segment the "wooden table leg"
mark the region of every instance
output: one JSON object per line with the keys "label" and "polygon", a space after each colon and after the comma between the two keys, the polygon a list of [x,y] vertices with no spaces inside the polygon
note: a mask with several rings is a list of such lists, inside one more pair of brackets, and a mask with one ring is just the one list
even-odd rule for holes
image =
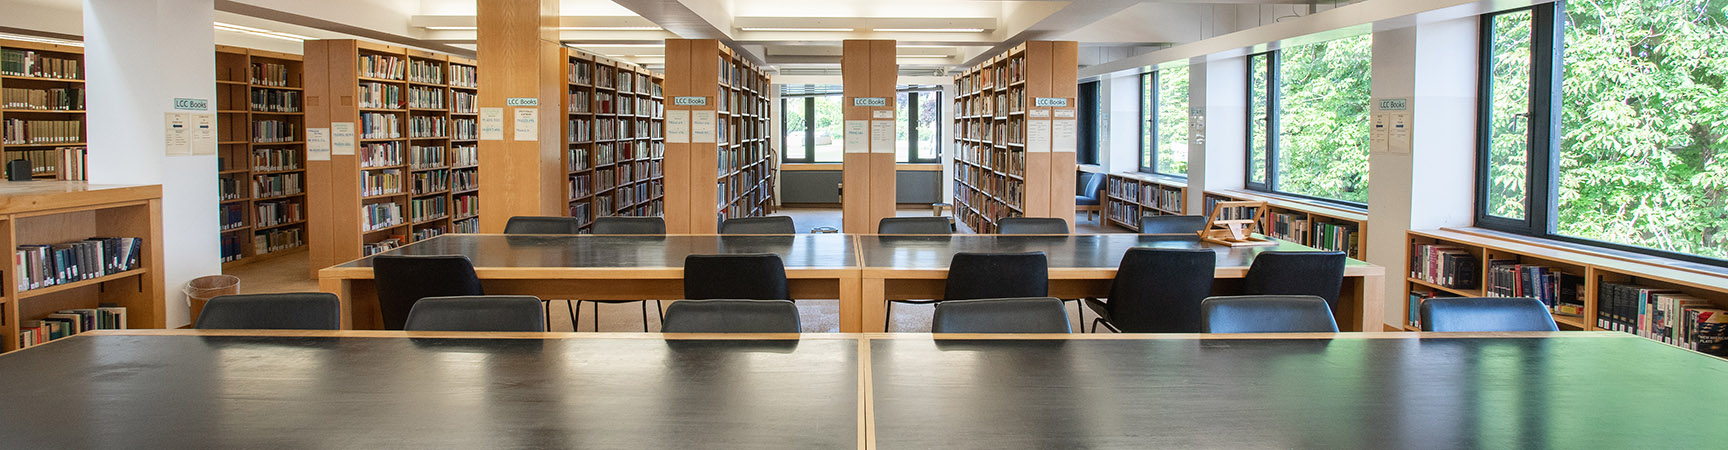
{"label": "wooden table leg", "polygon": [[863,305],[860,278],[852,277],[838,278],[839,298],[839,324],[840,332],[847,333],[854,333],[861,332],[862,328]]}
{"label": "wooden table leg", "polygon": [[861,325],[860,332],[885,332],[883,324],[886,316],[885,308],[886,296],[886,279],[866,277],[861,281]]}
{"label": "wooden table leg", "polygon": [[1384,275],[1366,275],[1358,278],[1355,290],[1358,299],[1357,316],[1357,324],[1361,327],[1359,331],[1370,332],[1384,331],[1384,312],[1386,304]]}
{"label": "wooden table leg", "polygon": [[352,330],[354,316],[351,310],[354,304],[353,302],[352,281],[348,279],[332,278],[319,278],[320,291],[334,294],[339,298],[340,306],[340,328],[344,330]]}

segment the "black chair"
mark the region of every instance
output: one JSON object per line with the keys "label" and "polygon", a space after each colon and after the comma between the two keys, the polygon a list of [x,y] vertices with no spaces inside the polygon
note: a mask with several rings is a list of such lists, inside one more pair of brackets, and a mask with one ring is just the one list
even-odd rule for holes
{"label": "black chair", "polygon": [[1196,333],[1203,330],[1200,303],[1211,294],[1217,255],[1211,250],[1133,248],[1126,252],[1111,287],[1107,303],[1089,298],[1085,304],[1099,316],[1092,323],[1094,332],[1100,322],[1115,332],[1143,333]]}
{"label": "black chair", "polygon": [[1139,232],[1143,234],[1196,234],[1207,226],[1207,217],[1194,215],[1147,215],[1142,217]]}
{"label": "black chair", "polygon": [[1070,234],[1067,222],[1060,218],[1026,217],[1009,217],[998,220],[998,234]]}
{"label": "black chair", "polygon": [[892,217],[881,219],[879,223],[878,234],[887,235],[914,235],[918,234],[941,235],[953,234],[953,226],[947,217]]}
{"label": "black chair", "polygon": [[1051,297],[1019,298],[956,300],[940,302],[935,305],[932,332],[937,333],[1070,333],[1070,324],[1063,301]]}
{"label": "black chair", "polygon": [[927,304],[953,300],[1041,297],[1048,296],[1048,265],[1046,257],[1042,252],[1018,253],[985,253],[961,252],[954,255],[949,266],[943,299],[915,300],[889,300],[885,310],[884,331],[888,330],[892,316],[892,308],[895,303]]}
{"label": "black chair", "polygon": [[540,299],[532,296],[456,296],[425,298],[414,304],[404,329],[408,331],[514,332],[543,332],[547,330]]}
{"label": "black chair", "polygon": [[721,299],[764,300],[790,300],[788,283],[782,260],[778,255],[770,253],[755,254],[687,255],[684,264],[684,298],[696,300]]}
{"label": "black chair", "polygon": [[592,234],[603,235],[663,235],[667,232],[663,217],[638,217],[616,216],[606,216],[594,218],[591,228]]}
{"label": "black chair", "polygon": [[1201,303],[1202,319],[1207,333],[1275,333],[1298,332],[1338,332],[1338,327],[1329,307],[1323,299],[1315,296],[1300,295],[1296,296],[1232,296],[1207,298]]}
{"label": "black chair", "polygon": [[790,300],[681,300],[672,303],[666,310],[663,332],[672,333],[800,333],[801,329],[798,310]]}
{"label": "black chair", "polygon": [[576,234],[581,224],[579,219],[568,217],[530,216],[514,216],[509,218],[503,234]]}
{"label": "black chair", "polygon": [[1087,212],[1087,220],[1093,220],[1094,214],[1101,211],[1103,185],[1106,177],[1103,173],[1087,172],[1080,172],[1077,178],[1077,191],[1075,196],[1076,212]]}
{"label": "black chair", "polygon": [[764,217],[749,217],[726,219],[719,226],[719,234],[796,234],[796,229],[793,219],[788,216],[766,216]]}
{"label": "black chair", "polygon": [[340,330],[340,303],[337,296],[329,293],[308,292],[304,293],[253,294],[245,295],[225,295],[210,299],[202,309],[193,327],[197,329],[261,329]]}
{"label": "black chair", "polygon": [[1255,257],[1243,281],[1243,295],[1312,295],[1324,299],[1330,307],[1336,308],[1341,289],[1346,258],[1342,252],[1314,252],[1264,251]]}
{"label": "black chair", "polygon": [[432,297],[484,295],[483,289],[470,261],[463,255],[411,256],[377,255],[373,257],[374,277],[376,283],[381,317],[386,330],[403,330],[413,305],[422,298]]}
{"label": "black chair", "polygon": [[1530,298],[1441,298],[1426,299],[1420,306],[1421,331],[1446,332],[1478,332],[1559,331],[1548,308],[1538,300]]}

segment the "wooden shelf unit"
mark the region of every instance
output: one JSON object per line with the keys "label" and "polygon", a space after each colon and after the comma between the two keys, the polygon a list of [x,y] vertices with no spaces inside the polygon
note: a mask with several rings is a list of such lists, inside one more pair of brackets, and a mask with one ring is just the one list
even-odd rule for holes
{"label": "wooden shelf unit", "polygon": [[[674,142],[675,136],[668,136],[666,151],[665,215],[669,233],[715,233],[720,221],[729,218],[763,216],[774,213],[777,207],[774,185],[779,155],[768,133],[772,118],[768,101],[770,83],[767,75],[748,58],[714,39],[668,39],[666,45],[667,61],[662,102],[667,114],[691,117],[687,142]],[[707,133],[699,133],[696,117],[710,114],[713,118],[712,142],[699,142],[709,139]],[[679,97],[701,102],[682,105],[676,104]]]}
{"label": "wooden shelf unit", "polygon": [[1103,201],[1104,205],[1103,214],[1108,222],[1131,230],[1139,231],[1141,217],[1147,215],[1188,215],[1185,201],[1187,190],[1186,180],[1170,177],[1140,173],[1114,173],[1107,175]]}
{"label": "wooden shelf unit", "polygon": [[[956,155],[955,159],[954,200],[956,217],[976,233],[995,233],[998,219],[1023,216],[1073,218],[1072,187],[1076,168],[1072,148],[1039,148],[1050,143],[1028,142],[1028,126],[1031,121],[1072,120],[1074,112],[1076,49],[1074,42],[1028,41],[965,71],[954,80],[959,90],[954,100]],[[1065,99],[1066,106],[1054,107],[1036,105],[1036,98]],[[1052,134],[1046,135],[1055,142],[1063,139]]]}
{"label": "wooden shelf unit", "polygon": [[1239,190],[1207,190],[1204,196],[1204,212],[1209,213],[1215,201],[1265,201],[1268,207],[1265,221],[1257,224],[1259,232],[1269,237],[1281,239],[1324,250],[1344,251],[1350,258],[1363,259],[1367,253],[1367,229],[1368,219],[1366,211],[1347,209],[1324,205],[1289,197]]}
{"label": "wooden shelf unit", "polygon": [[[334,123],[354,123],[354,155],[333,153],[328,161],[308,161],[311,244],[314,270],[448,232],[478,233],[478,143],[477,62],[466,58],[355,40],[307,41],[305,62],[307,82],[308,128],[329,128]],[[364,65],[375,63],[387,68],[383,71],[365,72]]]}
{"label": "wooden shelf unit", "polygon": [[563,103],[567,119],[563,125],[564,163],[566,170],[565,196],[569,201],[569,215],[583,220],[582,230],[586,231],[595,217],[614,216],[663,216],[665,206],[663,76],[631,63],[608,58],[565,47],[563,77],[568,84]]}
{"label": "wooden shelf unit", "polygon": [[[5,93],[0,99],[0,141],[1,160],[27,159],[32,162],[32,178],[50,180],[83,180],[87,178],[86,159],[86,145],[88,134],[86,116],[87,91],[84,80],[83,48],[76,46],[0,39],[0,54],[15,52],[32,52],[40,57],[75,61],[75,67],[67,67],[67,73],[35,75],[8,73],[0,74],[0,91]],[[46,123],[69,122],[64,136],[30,136],[23,140],[14,139],[15,135],[22,132],[33,123]],[[65,106],[53,101],[38,103],[49,95],[69,91],[71,99]],[[27,106],[9,104],[22,99],[14,97],[23,92],[19,89],[41,96]]]}
{"label": "wooden shelf unit", "polygon": [[[229,46],[217,46],[215,51],[218,133],[218,155],[221,208],[221,252],[225,269],[263,260],[304,249],[306,238],[306,165],[304,84],[302,77],[302,57],[298,55]],[[266,127],[286,132],[273,138],[259,135]]]}
{"label": "wooden shelf unit", "polygon": [[746,58],[723,46],[717,60],[720,68],[718,76],[720,136],[716,168],[716,221],[730,218],[767,216],[777,210],[774,186],[779,159],[770,141],[770,84],[768,75]]}
{"label": "wooden shelf unit", "polygon": [[20,274],[13,270],[0,270],[0,335],[0,350],[12,351],[20,348],[20,322],[39,319],[64,309],[93,308],[108,303],[127,308],[127,328],[165,328],[166,322],[161,217],[161,187],[157,185],[136,186],[96,185],[78,181],[0,182],[0,246],[14,251],[21,245],[55,244],[78,241],[94,237],[135,237],[144,240],[138,268],[93,279],[22,291],[17,287]]}

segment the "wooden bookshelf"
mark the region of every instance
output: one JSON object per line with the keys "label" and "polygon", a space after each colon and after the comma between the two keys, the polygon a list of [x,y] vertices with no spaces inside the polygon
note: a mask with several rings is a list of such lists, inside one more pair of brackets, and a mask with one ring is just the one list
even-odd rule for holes
{"label": "wooden bookshelf", "polygon": [[97,307],[107,303],[127,308],[127,328],[162,328],[166,326],[161,217],[161,187],[157,185],[139,186],[97,185],[76,181],[35,181],[31,182],[0,182],[0,245],[13,250],[23,245],[57,244],[97,237],[134,237],[144,240],[138,268],[91,279],[26,290],[19,289],[19,272],[6,269],[0,279],[0,318],[0,351],[14,351],[21,345],[19,332],[22,322],[36,320],[61,310]]}
{"label": "wooden bookshelf", "polygon": [[[767,75],[742,55],[712,39],[669,39],[667,43],[667,67],[663,101],[666,110],[694,117],[712,112],[715,118],[714,142],[702,142],[692,125],[691,142],[667,142],[665,215],[670,233],[716,233],[719,221],[729,218],[771,215],[777,208],[774,187],[778,158],[768,132],[771,118],[768,96],[770,83]],[[703,105],[676,105],[676,97],[703,97]]]}
{"label": "wooden bookshelf", "polygon": [[450,232],[478,232],[478,105],[475,61],[459,57],[355,40],[323,40],[306,42],[307,105],[315,105],[307,114],[308,128],[324,129],[340,123],[354,124],[354,155],[334,147],[328,161],[308,160],[312,267],[320,268]]}
{"label": "wooden bookshelf", "polygon": [[[0,74],[0,128],[0,149],[4,161],[23,159],[32,161],[32,178],[52,180],[83,180],[87,178],[86,161],[87,123],[85,119],[86,89],[84,79],[83,48],[75,46],[0,39],[0,55],[7,55],[4,69]],[[72,63],[37,64],[30,67],[42,67],[41,72],[24,68],[22,58],[27,55],[38,61],[44,58]]]}
{"label": "wooden bookshelf", "polygon": [[1108,223],[1139,232],[1141,219],[1144,215],[1188,215],[1184,200],[1187,192],[1186,181],[1178,178],[1139,173],[1117,173],[1107,175],[1104,199],[1104,215]]}
{"label": "wooden bookshelf", "polygon": [[[1006,217],[1057,217],[1072,221],[1074,208],[1072,190],[1076,169],[1073,134],[1059,135],[1054,131],[1074,128],[1045,125],[1052,133],[1028,133],[1030,125],[1074,119],[1077,59],[1075,42],[1034,41],[1025,43],[963,72],[955,81],[959,92],[954,100],[956,145],[954,195],[956,218],[977,233],[995,233],[997,220]],[[1066,106],[1038,106],[1037,98],[1060,99]],[[1028,138],[1045,136],[1032,143]]]}
{"label": "wooden bookshelf", "polygon": [[228,46],[217,46],[215,52],[218,131],[218,174],[220,189],[221,252],[225,269],[303,250],[306,242],[305,153],[305,112],[302,58],[298,55]]}
{"label": "wooden bookshelf", "polygon": [[567,117],[564,126],[564,165],[567,171],[565,194],[569,201],[569,215],[583,220],[582,230],[586,231],[595,217],[614,216],[662,216],[665,209],[663,76],[631,63],[607,58],[567,47],[563,51],[566,62],[563,75],[568,85],[563,104]]}
{"label": "wooden bookshelf", "polygon": [[1324,205],[1295,198],[1240,190],[1209,190],[1204,193],[1205,204],[1201,214],[1210,213],[1216,201],[1265,201],[1268,206],[1265,222],[1257,223],[1260,233],[1270,237],[1281,239],[1324,250],[1344,251],[1350,258],[1363,259],[1366,254],[1368,216],[1366,211]]}

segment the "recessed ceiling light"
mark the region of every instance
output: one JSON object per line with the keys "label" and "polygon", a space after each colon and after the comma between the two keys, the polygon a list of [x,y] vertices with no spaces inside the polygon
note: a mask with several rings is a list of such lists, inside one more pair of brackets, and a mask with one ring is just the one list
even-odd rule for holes
{"label": "recessed ceiling light", "polygon": [[897,58],[948,58],[953,57],[950,55],[897,55]]}
{"label": "recessed ceiling light", "polygon": [[0,33],[0,39],[52,44],[74,46],[82,47],[84,45],[82,41],[78,41],[27,35],[4,33]]}
{"label": "recessed ceiling light", "polygon": [[235,32],[263,37],[286,40],[301,42],[308,40],[316,40],[316,38],[274,31],[258,28],[229,24],[226,23],[214,22],[213,25],[216,30]]}
{"label": "recessed ceiling light", "polygon": [[661,48],[665,44],[623,44],[599,42],[565,42],[566,45],[574,47],[585,47],[624,48]]}
{"label": "recessed ceiling light", "polygon": [[983,28],[875,28],[871,31],[880,32],[942,32],[967,33],[984,32]]}
{"label": "recessed ceiling light", "polygon": [[664,29],[657,26],[571,26],[569,27],[559,27],[558,30],[581,31],[658,31]]}
{"label": "recessed ceiling light", "polygon": [[468,31],[477,30],[477,26],[427,26],[426,29],[430,30],[451,31],[451,30],[458,31]]}
{"label": "recessed ceiling light", "polygon": [[629,55],[629,57],[638,58],[663,58],[666,56],[662,54],[650,54],[648,55]]}
{"label": "recessed ceiling light", "polygon": [[746,31],[788,32],[850,32],[855,30],[852,28],[815,28],[793,27],[744,27],[739,30]]}

